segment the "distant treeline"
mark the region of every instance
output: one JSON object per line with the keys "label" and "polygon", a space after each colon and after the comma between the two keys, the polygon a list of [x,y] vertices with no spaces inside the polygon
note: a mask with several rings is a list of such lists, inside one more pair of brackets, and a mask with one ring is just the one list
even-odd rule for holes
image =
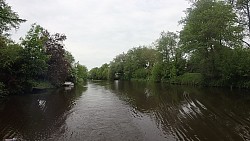
{"label": "distant treeline", "polygon": [[186,10],[186,17],[179,22],[184,26],[179,33],[169,32],[162,32],[159,38],[149,46],[143,46],[132,48],[127,52],[116,56],[109,64],[105,64],[98,68],[97,67],[90,70],[88,76],[89,79],[109,80],[119,79],[124,80],[138,80],[160,82],[165,82],[179,84],[204,85],[209,86],[224,86],[248,88],[250,87],[250,48],[249,39],[250,33],[250,14],[249,3],[248,1],[236,0],[233,1],[229,0],[224,1],[214,0],[199,0],[191,2],[191,7]]}
{"label": "distant treeline", "polygon": [[20,19],[17,13],[13,11],[9,5],[3,0],[0,0],[0,98],[7,95],[12,94],[21,94],[32,91],[32,88],[37,87],[41,88],[60,87],[66,81],[72,81],[76,83],[80,83],[87,79],[87,68],[79,63],[75,63],[74,57],[72,56],[70,52],[66,51],[64,47],[63,41],[66,40],[66,36],[62,34],[57,33],[55,34],[51,34],[45,29],[39,25],[33,24],[25,37],[20,39],[21,43],[19,44],[14,42],[10,37],[8,32],[13,28],[18,28],[21,23],[27,20]]}

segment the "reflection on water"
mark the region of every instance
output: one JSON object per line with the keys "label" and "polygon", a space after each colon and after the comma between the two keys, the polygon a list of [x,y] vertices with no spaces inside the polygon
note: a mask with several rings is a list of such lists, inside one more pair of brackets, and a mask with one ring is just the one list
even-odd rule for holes
{"label": "reflection on water", "polygon": [[[204,88],[198,88],[175,86],[164,86],[161,84],[153,84],[125,82],[117,82],[113,85],[106,86],[115,93],[124,101],[126,101],[133,109],[134,115],[138,117],[138,119],[143,120],[143,118],[150,118],[151,122],[157,125],[158,133],[156,134],[163,136],[168,139],[179,140],[250,140],[250,95],[249,91],[231,91],[226,89]],[[146,129],[145,131],[150,137],[151,133],[147,133]],[[141,127],[144,128],[143,121]],[[150,131],[156,130],[154,128]]]}
{"label": "reflection on water", "polygon": [[68,114],[68,111],[74,106],[74,102],[81,96],[82,92],[86,91],[87,87],[77,87],[76,89],[72,89],[70,92],[60,89],[46,93],[42,94],[31,95],[19,96],[15,96],[11,97],[9,101],[1,105],[0,116],[0,139],[13,138],[15,137],[19,139],[32,140],[47,140],[50,133],[56,132],[60,127],[61,125],[65,124],[65,114]]}
{"label": "reflection on water", "polygon": [[176,140],[250,140],[250,95],[249,91],[245,91],[209,88],[200,88],[177,86],[167,86],[163,84],[151,84],[135,82],[124,82],[120,81],[108,82],[103,82],[90,82],[84,87],[69,89],[62,89],[44,94],[17,96],[11,97],[9,101],[0,106],[0,139],[15,137],[22,140],[111,140]]}

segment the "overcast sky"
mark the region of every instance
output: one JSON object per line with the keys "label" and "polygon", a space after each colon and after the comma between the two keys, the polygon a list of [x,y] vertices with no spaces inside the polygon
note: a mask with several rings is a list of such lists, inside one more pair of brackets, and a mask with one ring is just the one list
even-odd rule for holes
{"label": "overcast sky", "polygon": [[27,33],[32,23],[37,23],[46,29],[51,33],[64,33],[67,37],[65,44],[66,49],[72,53],[76,60],[90,69],[94,67],[98,67],[105,63],[109,63],[117,55],[127,51],[132,48],[141,45],[149,45],[159,37],[161,31],[180,31],[183,26],[178,24],[178,22],[185,15],[184,11],[190,6],[187,0],[6,0],[13,10],[19,14],[20,18],[26,19],[28,21],[21,24],[20,29],[12,33],[12,37],[17,41]]}

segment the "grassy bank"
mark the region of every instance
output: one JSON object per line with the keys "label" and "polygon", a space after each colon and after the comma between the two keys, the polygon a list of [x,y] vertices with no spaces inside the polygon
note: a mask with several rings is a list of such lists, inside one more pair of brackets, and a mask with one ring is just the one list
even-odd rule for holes
{"label": "grassy bank", "polygon": [[166,81],[167,83],[179,85],[187,85],[200,86],[217,87],[223,87],[236,88],[240,88],[249,89],[250,87],[250,81],[246,80],[242,79],[244,80],[232,81],[230,84],[229,81],[224,80],[220,79],[216,80],[205,80],[201,73],[186,73],[184,74],[176,77]]}
{"label": "grassy bank", "polygon": [[171,84],[182,85],[194,85],[194,86],[198,85],[202,85],[203,83],[203,78],[201,74],[199,73],[186,73],[180,76],[178,76],[167,81],[166,82]]}
{"label": "grassy bank", "polygon": [[54,88],[54,86],[50,83],[46,81],[38,81],[40,82],[35,82],[35,87],[33,88],[42,89],[47,89]]}

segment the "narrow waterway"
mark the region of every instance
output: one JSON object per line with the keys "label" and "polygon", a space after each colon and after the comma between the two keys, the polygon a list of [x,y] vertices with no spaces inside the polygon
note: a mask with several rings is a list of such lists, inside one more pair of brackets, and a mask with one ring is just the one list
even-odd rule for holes
{"label": "narrow waterway", "polygon": [[71,90],[60,89],[41,94],[18,96],[12,96],[5,102],[0,105],[0,139],[12,138],[16,138],[20,140],[61,140],[72,141],[76,140],[93,141],[135,141],[188,140],[250,140],[250,91],[244,90],[233,90],[218,88],[202,88],[182,86],[169,86],[162,84],[150,84],[139,82],[124,82],[120,81],[108,82],[88,82],[85,86],[75,88]]}

